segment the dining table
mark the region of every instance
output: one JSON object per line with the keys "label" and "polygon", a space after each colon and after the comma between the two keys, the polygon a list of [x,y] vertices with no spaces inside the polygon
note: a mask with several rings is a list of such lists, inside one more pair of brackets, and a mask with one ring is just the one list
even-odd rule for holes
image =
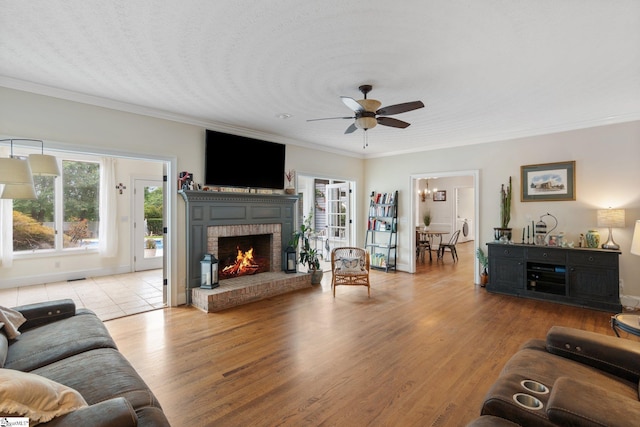
{"label": "dining table", "polygon": [[[435,238],[438,240],[438,248],[442,244],[442,240],[444,235],[450,234],[450,231],[436,230],[429,230],[419,229],[418,232],[420,236],[421,241],[425,240],[430,242],[433,248]],[[437,256],[439,260],[443,255],[438,251],[437,251]],[[430,260],[432,259],[430,252]]]}

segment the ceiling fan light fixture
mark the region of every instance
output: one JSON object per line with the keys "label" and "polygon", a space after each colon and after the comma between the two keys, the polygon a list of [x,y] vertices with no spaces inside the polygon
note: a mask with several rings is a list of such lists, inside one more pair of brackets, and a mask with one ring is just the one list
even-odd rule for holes
{"label": "ceiling fan light fixture", "polygon": [[381,106],[382,105],[380,101],[373,99],[364,99],[356,101],[366,110],[364,111],[375,113]]}
{"label": "ceiling fan light fixture", "polygon": [[377,121],[375,117],[360,117],[355,120],[355,124],[358,128],[367,130],[373,128],[377,125]]}

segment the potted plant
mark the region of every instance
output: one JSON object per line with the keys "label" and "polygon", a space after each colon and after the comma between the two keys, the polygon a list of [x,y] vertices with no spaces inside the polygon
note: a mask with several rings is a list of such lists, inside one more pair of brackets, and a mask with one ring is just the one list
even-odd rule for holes
{"label": "potted plant", "polygon": [[311,284],[320,284],[323,276],[323,272],[320,268],[320,263],[317,250],[310,245],[310,238],[314,231],[311,225],[312,213],[309,214],[300,226],[299,230],[294,232],[290,244],[292,247],[300,249],[299,258],[298,262],[302,265],[306,265],[311,276]]}
{"label": "potted plant", "polygon": [[482,287],[485,287],[488,282],[488,259],[485,254],[482,248],[478,248],[476,252],[476,255],[480,264],[482,268],[481,275],[481,283],[480,283]]}
{"label": "potted plant", "polygon": [[154,238],[152,237],[148,237],[146,238],[145,239],[145,243],[144,254],[145,258],[151,257],[155,257],[156,255],[157,244]]}
{"label": "potted plant", "polygon": [[494,237],[496,241],[503,241],[510,242],[512,237],[512,230],[509,226],[510,218],[512,194],[512,179],[510,176],[507,187],[505,184],[501,184],[500,197],[500,227],[494,228]]}
{"label": "potted plant", "polygon": [[424,228],[426,232],[428,230],[432,219],[431,214],[429,210],[427,210],[424,215],[423,217],[423,221],[425,228]]}

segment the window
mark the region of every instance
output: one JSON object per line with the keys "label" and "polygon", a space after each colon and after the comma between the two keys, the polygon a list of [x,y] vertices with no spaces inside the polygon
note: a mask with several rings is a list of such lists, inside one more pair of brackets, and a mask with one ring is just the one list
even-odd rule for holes
{"label": "window", "polygon": [[13,200],[13,249],[16,253],[29,251],[38,252],[85,249],[94,247],[97,249],[99,218],[100,164],[96,161],[89,161],[82,159],[61,159],[60,156],[62,176],[57,178],[48,176],[34,176],[34,185],[37,198],[32,200],[19,199]]}

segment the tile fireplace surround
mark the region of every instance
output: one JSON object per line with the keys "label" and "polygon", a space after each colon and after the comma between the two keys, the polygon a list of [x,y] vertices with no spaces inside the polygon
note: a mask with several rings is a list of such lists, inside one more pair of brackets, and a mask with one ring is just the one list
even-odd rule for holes
{"label": "tile fireplace surround", "polygon": [[[273,194],[205,192],[199,191],[180,191],[186,205],[187,290],[187,302],[207,312],[212,312],[301,288],[311,286],[309,274],[284,274],[283,251],[287,246],[294,229],[296,196]],[[211,290],[200,289],[200,261],[206,252],[218,256],[218,238],[232,236],[267,234],[271,235],[271,271],[254,275],[221,280],[219,287]]]}

